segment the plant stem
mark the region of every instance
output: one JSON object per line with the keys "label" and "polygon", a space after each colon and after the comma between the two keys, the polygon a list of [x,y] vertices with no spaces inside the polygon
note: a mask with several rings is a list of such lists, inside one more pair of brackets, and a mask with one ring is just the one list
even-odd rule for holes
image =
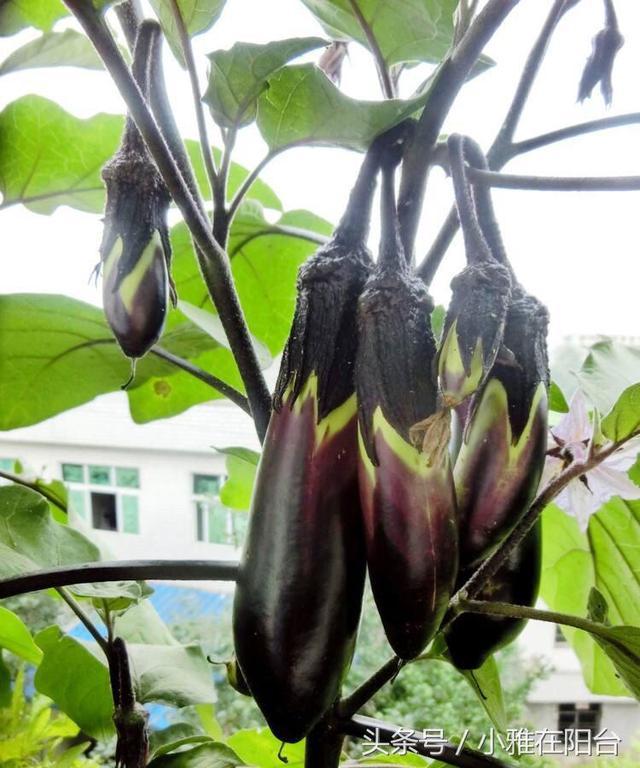
{"label": "plant stem", "polygon": [[399,213],[403,246],[408,259],[412,259],[415,238],[423,202],[427,175],[432,162],[432,155],[444,121],[460,89],[463,85],[485,46],[510,12],[515,8],[520,0],[490,0],[477,16],[460,42],[443,62],[436,75],[414,136],[405,153],[399,198]]}
{"label": "plant stem", "polygon": [[151,348],[150,353],[168,362],[193,376],[195,378],[207,384],[219,392],[240,408],[247,414],[251,415],[251,410],[247,398],[235,389],[217,377],[201,369],[190,362],[158,346]]}
{"label": "plant stem", "polygon": [[[402,728],[402,735],[405,740],[412,738],[416,741],[411,745],[416,754],[424,755],[438,761],[460,768],[508,768],[508,764],[494,757],[463,746],[457,746],[449,742],[438,741],[437,745],[430,746],[425,744],[424,735],[419,731]],[[347,735],[356,737],[361,739],[366,737],[370,740],[378,738],[381,744],[389,744],[393,739],[398,737],[399,727],[375,719],[356,716],[349,720],[339,721],[338,725],[341,731]]]}
{"label": "plant stem", "polygon": [[76,600],[62,587],[58,587],[56,590],[60,596],[90,633],[104,653],[107,658],[109,657],[108,643],[102,636],[89,617]]}
{"label": "plant stem", "polygon": [[640,191],[640,176],[579,177],[550,177],[508,174],[477,169],[467,165],[467,174],[472,182],[484,184],[496,188],[543,191]]}
{"label": "plant stem", "polygon": [[224,134],[224,146],[214,199],[214,207],[213,230],[214,236],[221,246],[226,248],[232,217],[226,207],[227,184],[232,151],[235,145],[237,134],[237,129],[233,126]]}
{"label": "plant stem", "polygon": [[198,581],[235,581],[238,575],[239,563],[231,561],[182,560],[122,560],[124,561],[102,562],[58,567],[12,577],[0,580],[0,599],[45,589],[85,583],[151,579],[155,580]]}
{"label": "plant stem", "polygon": [[253,183],[255,182],[265,167],[282,149],[274,151],[269,151],[250,172],[239,187],[230,203],[228,211],[229,219],[232,220],[240,204],[248,192]]}
{"label": "plant stem", "polygon": [[138,27],[143,18],[143,12],[139,0],[126,0],[115,6],[115,12],[126,39],[129,49],[133,52]]}
{"label": "plant stem", "polygon": [[376,693],[388,683],[395,678],[404,665],[405,662],[395,656],[390,659],[381,667],[368,679],[351,694],[343,699],[338,706],[339,717],[347,719],[354,715],[367,703],[374,697]]}
{"label": "plant stem", "polygon": [[199,249],[200,265],[210,294],[217,309],[245,385],[258,435],[263,441],[269,420],[271,403],[270,396],[259,366],[233,282],[227,255],[215,240],[208,225],[197,208],[156,123],[104,21],[91,4],[82,0],[65,0],[66,4],[79,21],[100,55],[119,90],[149,150]]}
{"label": "plant stem", "polygon": [[[582,462],[574,462],[547,485],[538,495],[524,516],[498,548],[484,561],[468,580],[452,597],[449,604],[450,612],[454,614],[460,601],[474,598],[507,560],[510,554],[520,546],[544,509],[569,483],[597,466],[622,446],[626,440],[619,443],[614,443],[602,450],[596,455]],[[448,617],[443,627],[451,621]]]}
{"label": "plant stem", "polygon": [[364,16],[357,0],[349,0],[349,4],[366,38],[370,50],[374,58],[377,71],[383,93],[386,99],[391,99],[395,97],[395,89],[382,51],[371,27]]}
{"label": "plant stem", "polygon": [[330,717],[316,725],[306,738],[305,759],[304,768],[338,768],[340,761],[344,739],[344,734],[337,728],[335,723]]}
{"label": "plant stem", "polygon": [[0,477],[22,486],[30,489],[38,493],[47,499],[51,503],[68,514],[68,507],[64,500],[59,497],[44,486],[40,485],[36,482],[32,482],[12,473],[4,471],[0,471]]}
{"label": "plant stem", "polygon": [[565,625],[607,638],[607,633],[603,629],[603,625],[581,617],[555,612],[537,609],[531,607],[499,602],[476,600],[468,600],[462,599],[456,608],[459,613],[469,612],[490,615],[503,616],[521,619],[531,619],[551,623]]}
{"label": "plant stem", "polygon": [[214,196],[218,178],[209,141],[204,110],[202,103],[197,71],[190,37],[184,22],[177,0],[169,0],[178,34],[190,81],[203,160],[213,196]]}
{"label": "plant stem", "polygon": [[536,136],[513,144],[510,151],[509,159],[560,141],[603,130],[627,126],[640,123],[640,111],[621,115],[588,121],[569,126]]}

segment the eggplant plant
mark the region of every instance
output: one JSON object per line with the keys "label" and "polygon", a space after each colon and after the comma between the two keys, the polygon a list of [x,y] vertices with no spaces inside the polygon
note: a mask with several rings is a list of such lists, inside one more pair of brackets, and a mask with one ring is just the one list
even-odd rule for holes
{"label": "eggplant plant", "polygon": [[[603,340],[581,352],[575,385],[551,377],[547,351],[548,311],[520,282],[518,253],[508,257],[492,202],[491,188],[590,192],[640,190],[639,177],[553,177],[504,174],[502,168],[517,156],[598,131],[640,124],[640,112],[605,117],[515,140],[534,81],[557,28],[586,0],[551,0],[495,139],[484,151],[469,124],[444,137],[445,122],[465,83],[492,65],[484,50],[525,0],[390,0],[303,0],[325,35],[235,45],[208,54],[208,82],[203,86],[192,38],[214,32],[226,0],[36,0],[0,4],[0,36],[38,30],[0,65],[0,77],[21,69],[67,65],[105,70],[125,103],[126,115],[78,119],[42,96],[21,96],[0,112],[0,211],[18,204],[47,215],[63,204],[105,216],[95,241],[104,312],[65,296],[0,295],[0,429],[28,426],[123,386],[137,422],[172,416],[198,403],[225,397],[251,417],[263,451],[259,457],[227,455],[252,467],[232,480],[250,503],[247,538],[240,561],[104,561],[91,539],[69,526],[65,486],[30,477],[18,466],[0,472],[0,598],[54,589],[94,639],[90,650],[55,624],[33,635],[17,615],[0,605],[0,648],[36,667],[34,685],[92,740],[116,737],[115,766],[272,765],[275,758],[308,768],[355,764],[344,750],[377,734],[391,739],[398,729],[358,713],[409,664],[444,660],[472,682],[481,705],[502,728],[500,682],[493,654],[516,638],[530,619],[561,625],[582,660],[586,684],[599,693],[640,697],[640,628],[636,611],[640,587],[615,570],[611,545],[637,574],[640,537],[640,350]],[[225,661],[232,687],[255,701],[270,731],[224,738],[207,706],[216,701],[211,672],[201,648],[180,645],[149,605],[147,579],[234,581],[233,658]],[[286,211],[262,172],[271,160],[300,145],[329,145],[365,153],[344,214],[335,228],[307,210]],[[605,14],[577,87],[580,101],[599,87],[607,105],[613,98],[616,56],[624,42],[613,0],[594,0]],[[355,690],[344,690],[347,673],[358,652],[358,631],[367,572],[391,657]],[[413,754],[463,768],[505,768],[513,762],[448,739],[431,745],[407,724]],[[417,240],[430,172],[437,165],[451,177],[454,205],[429,247]],[[376,102],[347,97],[338,83],[350,49],[360,44],[369,54],[383,93]],[[175,56],[192,95],[199,140],[183,139],[163,70],[163,52]],[[158,734],[150,725],[146,705],[157,700],[180,708],[198,704],[199,728]],[[434,307],[433,280],[459,227],[467,263],[452,282],[448,308]],[[237,136],[255,125],[268,150],[252,170],[237,163]],[[380,245],[374,257],[368,240],[376,188],[380,186]],[[403,81],[418,65],[428,77],[410,98],[401,98]],[[568,569],[562,555],[580,547],[590,567]],[[271,393],[262,371],[279,356],[279,376]],[[0,706],[11,683],[0,654]],[[215,125],[217,150],[208,138]]]}

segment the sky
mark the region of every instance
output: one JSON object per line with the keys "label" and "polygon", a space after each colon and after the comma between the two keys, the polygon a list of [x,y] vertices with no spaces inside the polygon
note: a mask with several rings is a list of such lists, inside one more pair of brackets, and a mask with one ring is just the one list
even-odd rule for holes
{"label": "sky", "polygon": [[[622,336],[640,336],[638,301],[638,219],[640,215],[640,192],[600,193],[561,193],[495,190],[494,199],[507,250],[521,283],[550,308],[552,345],[567,336],[602,334]],[[640,110],[640,1],[617,0],[620,26],[626,40],[614,67],[614,101],[607,111],[598,90],[583,104],[576,103],[577,85],[594,36],[604,23],[602,0],[583,0],[559,25],[527,106],[516,139],[525,138],[577,122]],[[99,305],[101,292],[88,279],[97,259],[101,230],[100,217],[61,207],[52,216],[40,216],[18,206],[0,212],[0,229],[3,246],[0,258],[0,292],[60,292]],[[526,56],[551,5],[551,0],[522,0],[485,50],[498,64],[465,86],[444,126],[444,131],[467,133],[488,148],[504,116]],[[335,222],[342,212],[362,156],[334,148],[299,148],[285,153],[268,165],[262,177],[277,190],[286,208],[307,208]],[[546,175],[581,175],[640,174],[640,124],[567,141],[513,160],[504,171]],[[206,53],[240,41],[263,42],[287,37],[324,34],[312,15],[299,0],[229,0],[215,28],[194,40],[203,90],[206,80]],[[0,109],[25,93],[37,93],[54,100],[80,118],[100,112],[123,112],[123,103],[106,73],[61,68],[13,73],[0,78]],[[451,183],[439,169],[432,172],[415,249],[420,260],[452,203]],[[367,51],[353,43],[343,70],[342,89],[352,97],[381,98],[376,74]],[[169,90],[178,120],[186,136],[196,137],[194,113],[186,76],[166,51],[166,66]],[[461,239],[457,238],[431,288],[436,304],[448,301],[450,279],[464,266]],[[254,126],[241,131],[234,158],[250,168],[262,158],[266,147]],[[0,39],[0,59],[35,35],[27,30],[14,39]],[[426,72],[417,69],[401,82],[402,95],[408,95]],[[374,221],[370,243],[375,251],[379,226]],[[217,141],[215,124],[209,125],[211,140]]]}

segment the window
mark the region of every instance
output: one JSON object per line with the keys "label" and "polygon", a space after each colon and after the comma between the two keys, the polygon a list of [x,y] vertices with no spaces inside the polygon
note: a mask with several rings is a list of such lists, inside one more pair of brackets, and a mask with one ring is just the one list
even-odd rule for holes
{"label": "window", "polygon": [[[0,471],[9,473],[14,474],[16,473],[16,460],[9,458],[0,458]],[[0,476],[0,485],[10,485],[12,482]]]}
{"label": "window", "polygon": [[138,469],[129,467],[115,467],[104,465],[88,465],[65,463],[62,467],[62,476],[69,489],[69,503],[72,511],[96,529],[135,534],[139,533],[139,494],[140,482]]}
{"label": "window", "polygon": [[225,478],[217,475],[193,474],[193,494],[195,509],[195,518],[196,540],[205,542],[230,545],[238,548],[243,541],[246,528],[247,513],[231,510],[222,504],[219,497],[219,493]]}
{"label": "window", "polygon": [[585,731],[590,731],[594,736],[601,730],[600,726],[601,716],[601,705],[598,703],[560,703],[558,709],[558,730],[566,732],[578,730]]}

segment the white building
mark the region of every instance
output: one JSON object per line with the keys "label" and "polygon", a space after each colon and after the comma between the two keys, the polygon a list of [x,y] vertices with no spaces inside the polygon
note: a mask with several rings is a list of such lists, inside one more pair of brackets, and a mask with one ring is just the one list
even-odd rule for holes
{"label": "white building", "polygon": [[[174,558],[237,559],[237,544],[242,538],[248,515],[223,508],[216,496],[225,473],[225,458],[213,448],[236,446],[258,449],[259,445],[250,419],[225,401],[196,407],[177,417],[144,425],[132,425],[123,393],[110,395],[31,427],[0,433],[0,467],[8,468],[17,458],[40,476],[59,477],[68,482],[73,524],[93,529],[91,537],[114,559]],[[592,695],[584,685],[577,658],[569,646],[561,640],[552,624],[530,622],[520,641],[526,654],[544,659],[553,672],[533,688],[528,701],[530,719],[536,730],[591,729],[596,733],[607,727],[621,739],[621,749],[629,747],[640,732],[640,705],[632,699]],[[201,588],[225,591],[230,585],[200,584]]]}

